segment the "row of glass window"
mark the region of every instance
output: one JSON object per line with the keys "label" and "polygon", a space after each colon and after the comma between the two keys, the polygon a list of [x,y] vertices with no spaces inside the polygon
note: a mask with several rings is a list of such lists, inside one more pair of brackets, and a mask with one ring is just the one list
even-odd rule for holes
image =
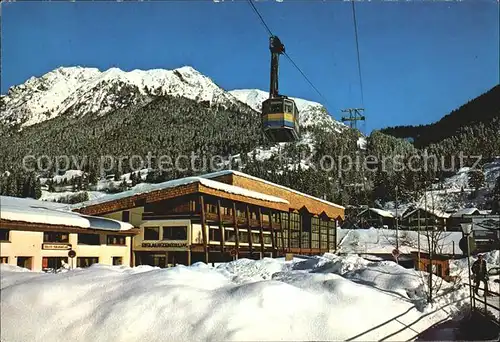
{"label": "row of glass window", "polygon": [[[156,241],[161,240],[187,240],[187,226],[167,226],[163,227],[155,226],[151,226],[147,227],[144,227],[144,235],[143,240],[152,240]],[[161,231],[161,239],[160,236],[160,228],[162,228]]]}
{"label": "row of glass window", "polygon": [[[43,232],[43,243],[69,243],[69,233],[61,232]],[[77,243],[85,245],[100,245],[100,234],[78,233],[77,236]],[[125,236],[119,235],[106,235],[106,245],[125,245],[126,241]],[[10,241],[10,231],[6,229],[0,229],[0,241]]]}

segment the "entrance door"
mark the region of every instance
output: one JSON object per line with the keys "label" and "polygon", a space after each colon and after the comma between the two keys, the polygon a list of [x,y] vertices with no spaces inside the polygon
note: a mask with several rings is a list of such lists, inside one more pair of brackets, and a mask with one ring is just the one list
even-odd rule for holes
{"label": "entrance door", "polygon": [[165,254],[161,254],[146,252],[136,252],[136,266],[141,265],[146,265],[158,267],[163,268],[167,267],[167,259]]}

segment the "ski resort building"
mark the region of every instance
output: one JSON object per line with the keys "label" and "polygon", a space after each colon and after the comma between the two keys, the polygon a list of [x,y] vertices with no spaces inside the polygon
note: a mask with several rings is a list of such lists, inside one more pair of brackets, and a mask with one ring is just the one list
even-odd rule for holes
{"label": "ski resort building", "polygon": [[313,255],[336,250],[336,221],[344,219],[344,207],[237,171],[228,170],[204,175],[199,177],[189,177],[156,184],[142,184],[135,189],[78,204],[74,209],[82,214],[100,216],[128,222],[139,229],[139,233],[133,238],[133,265],[144,264],[163,267],[178,264],[188,265],[200,261],[209,263],[226,261],[242,257],[256,259],[294,253]]}
{"label": "ski resort building", "polygon": [[130,224],[100,217],[86,216],[68,210],[64,204],[12,197],[0,196],[0,257],[1,263],[15,265],[35,271],[45,271],[56,270],[64,266],[71,267],[87,267],[94,263],[113,265],[130,265],[132,235],[137,234],[137,230]]}

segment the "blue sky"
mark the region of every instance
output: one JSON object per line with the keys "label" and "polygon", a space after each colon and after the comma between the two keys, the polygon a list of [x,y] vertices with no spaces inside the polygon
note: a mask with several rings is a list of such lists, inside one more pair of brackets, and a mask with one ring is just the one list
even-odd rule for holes
{"label": "blue sky", "polygon": [[[297,1],[285,0],[281,3],[260,1],[255,4],[272,30],[284,43],[288,53],[328,101],[327,108],[336,119],[340,119],[342,108],[365,106],[367,121],[361,127],[366,133],[381,127],[408,124],[424,124],[438,120],[447,113],[499,83],[499,6],[497,0],[465,0],[461,2],[429,1],[365,1],[356,4],[364,95],[364,104],[361,103],[351,4],[340,1]],[[114,66],[125,70],[159,68],[171,69],[189,64],[211,78],[224,89],[251,88],[269,89],[269,64],[268,34],[246,1],[227,1],[216,3],[209,1],[124,2],[19,2],[2,4],[2,95],[10,86],[22,83],[32,76],[39,76],[57,67],[79,65],[106,69]],[[280,93],[325,103],[297,70],[283,57],[280,67]]]}

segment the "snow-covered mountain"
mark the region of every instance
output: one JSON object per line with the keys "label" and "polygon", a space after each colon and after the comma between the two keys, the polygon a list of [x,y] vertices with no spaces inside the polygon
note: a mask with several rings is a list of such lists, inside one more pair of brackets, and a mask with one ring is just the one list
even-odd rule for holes
{"label": "snow-covered mountain", "polygon": [[19,124],[23,127],[39,123],[66,113],[70,113],[76,117],[88,114],[96,114],[103,115],[114,109],[121,108],[134,104],[151,95],[167,95],[184,97],[198,101],[206,101],[212,104],[219,104],[223,105],[239,103],[236,98],[218,86],[209,78],[189,66],[186,66],[172,70],[163,69],[123,71],[117,68],[112,68],[102,72],[95,68],[71,67],[62,67],[54,70],[38,78],[32,77],[23,84],[10,88],[7,95],[1,95],[2,111],[0,118],[4,123]]}
{"label": "snow-covered mountain", "polygon": [[[228,91],[221,88],[208,77],[189,66],[186,66],[172,70],[159,69],[124,71],[117,68],[112,68],[102,72],[98,68],[77,67],[60,67],[40,77],[32,77],[23,84],[9,88],[8,94],[0,96],[0,120],[4,123],[26,127],[66,114],[75,117],[92,114],[103,115],[113,110],[148,101],[152,96],[159,95],[179,96],[202,102],[226,106],[244,103],[260,112],[262,102],[269,96],[266,92],[254,89],[248,90],[243,89]],[[293,97],[297,104],[301,115],[301,126],[319,125],[341,132],[346,126],[334,120],[321,104]]]}
{"label": "snow-covered mountain", "polygon": [[[303,127],[309,127],[315,125],[330,127],[339,132],[347,128],[347,126],[333,119],[327,112],[324,106],[319,103],[298,98],[291,97],[289,98],[294,100],[299,111],[300,116],[300,120],[299,124]],[[262,102],[269,97],[269,93],[258,89],[235,89],[228,92],[233,95],[242,102],[245,103],[255,110],[260,112],[262,108]]]}

